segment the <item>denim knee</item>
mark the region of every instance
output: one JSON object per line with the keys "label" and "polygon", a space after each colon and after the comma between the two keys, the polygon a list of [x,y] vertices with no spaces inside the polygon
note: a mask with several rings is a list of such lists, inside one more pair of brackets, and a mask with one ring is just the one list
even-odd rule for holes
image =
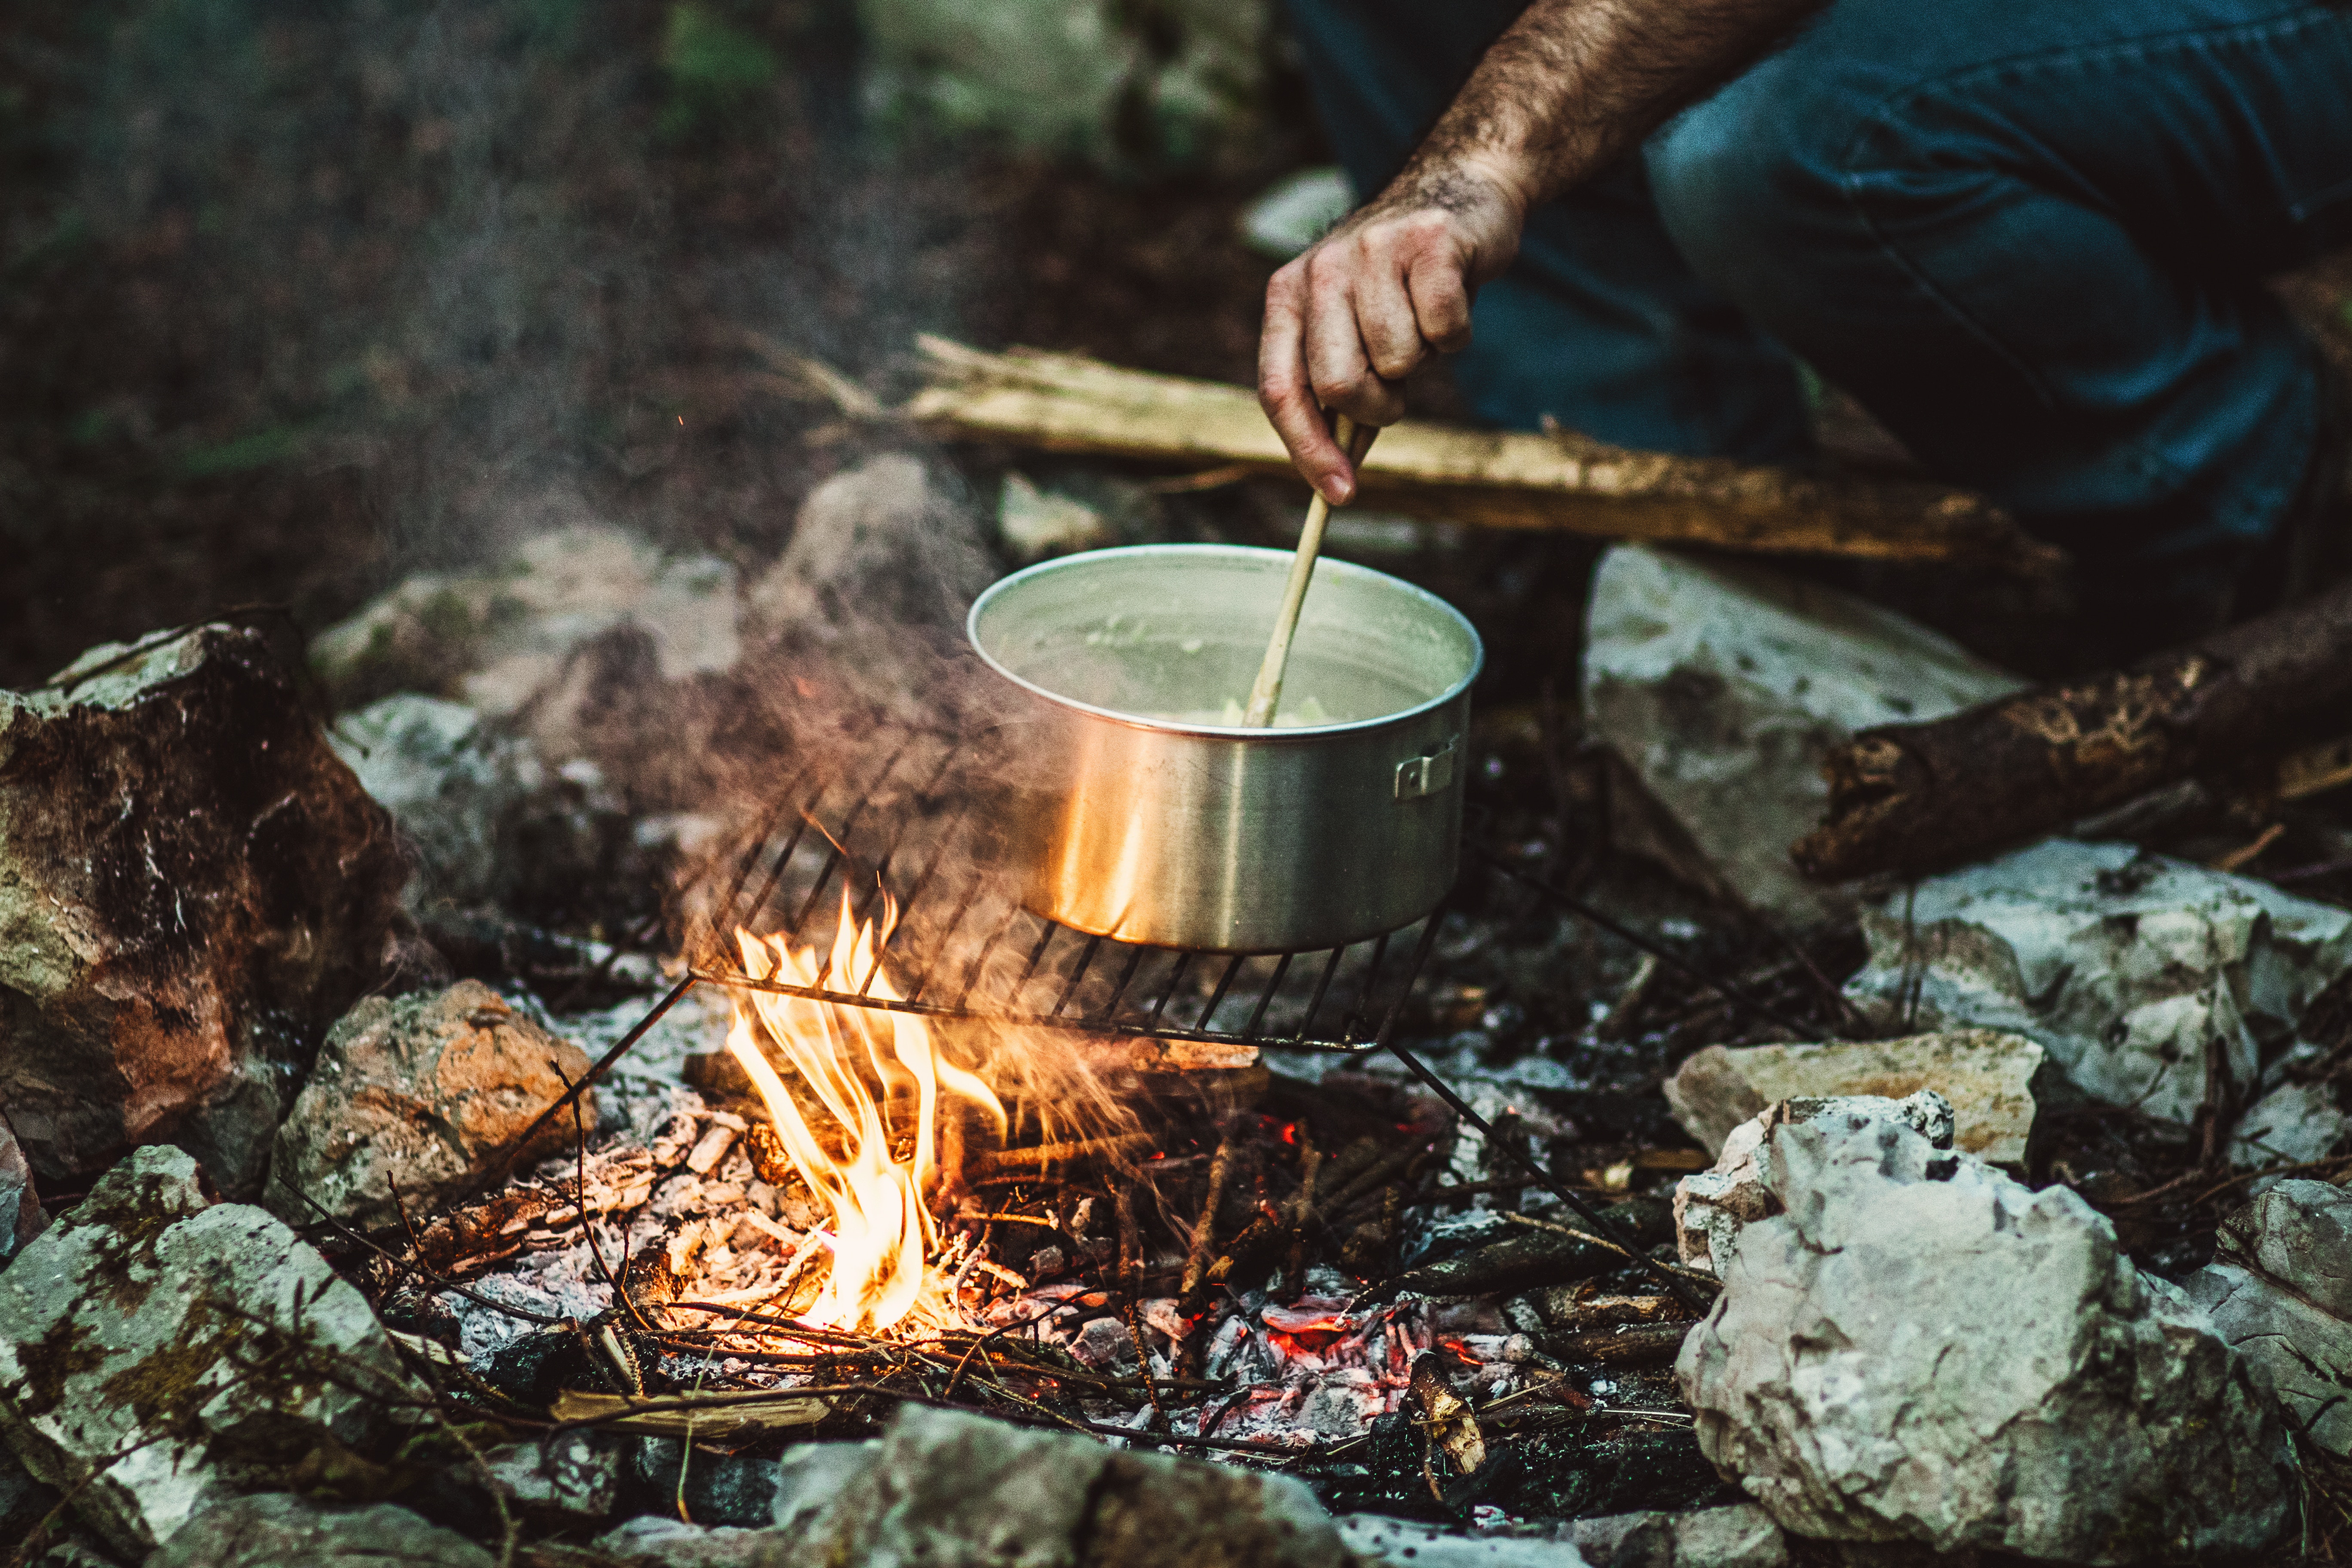
{"label": "denim knee", "polygon": [[1848,216],[1836,170],[1855,130],[1849,119],[1828,111],[1832,99],[1812,83],[1797,83],[1770,60],[1674,119],[1651,137],[1643,150],[1652,188],[1663,225],[1700,279],[1748,310],[1767,331],[1781,332],[1789,323],[1774,320],[1816,270],[1825,240]]}

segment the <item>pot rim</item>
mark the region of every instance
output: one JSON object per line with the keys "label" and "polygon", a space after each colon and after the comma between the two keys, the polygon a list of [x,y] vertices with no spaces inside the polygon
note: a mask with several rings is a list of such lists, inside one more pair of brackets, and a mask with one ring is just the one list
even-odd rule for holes
{"label": "pot rim", "polygon": [[972,651],[997,675],[1061,708],[1141,730],[1224,739],[1291,742],[1309,741],[1381,729],[1438,710],[1460,700],[1484,669],[1484,642],[1468,618],[1447,601],[1400,577],[1345,560],[1318,557],[1316,572],[1337,571],[1379,581],[1402,591],[1423,608],[1453,621],[1468,641],[1472,658],[1465,674],[1440,694],[1413,706],[1368,719],[1318,726],[1252,727],[1185,723],[1100,707],[1051,690],[1008,668],[989,651],[979,636],[980,621],[992,601],[1030,581],[1107,558],[1205,556],[1255,560],[1286,568],[1295,552],[1264,547],[1208,543],[1164,543],[1115,547],[1056,557],[1009,574],[986,588],[974,601],[966,617],[966,639]]}

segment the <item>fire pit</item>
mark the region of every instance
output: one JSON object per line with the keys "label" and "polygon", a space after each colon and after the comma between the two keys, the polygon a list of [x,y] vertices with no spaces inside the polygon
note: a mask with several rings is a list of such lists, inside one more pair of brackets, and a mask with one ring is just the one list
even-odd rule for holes
{"label": "fire pit", "polygon": [[[1668,1388],[1630,1366],[1597,1386],[1538,1352],[1464,1247],[1510,1237],[1558,1251],[1548,1279],[1618,1279],[1587,1313],[1596,1326],[1690,1318],[1639,1274],[1647,1258],[1578,1222],[1556,1236],[1478,1205],[1449,1222],[1422,1205],[1464,1174],[1445,1159],[1455,1115],[1437,1094],[1369,1078],[1304,1102],[1258,1062],[1263,1048],[1360,1058],[1396,1029],[1444,919],[1320,952],[1240,955],[1146,946],[1076,931],[1023,909],[1019,871],[995,858],[973,806],[990,741],[884,728],[846,763],[793,781],[741,844],[691,894],[695,957],[670,990],[596,1065],[598,1078],[689,994],[725,1005],[725,1048],[689,1060],[690,1090],[609,1078],[601,1137],[484,1201],[434,1218],[418,1234],[423,1267],[469,1290],[454,1345],[509,1397],[548,1400],[559,1418],[735,1447],[802,1428],[861,1430],[900,1400],[941,1402],[1228,1458],[1312,1462],[1373,1501],[1404,1485],[1442,1513],[1494,1479],[1457,1387],[1471,1386],[1504,1430],[1606,1417],[1624,1433],[1687,1427]],[[1601,1219],[1644,1247],[1665,1237],[1664,1205],[1648,1199]],[[1451,1290],[1374,1290],[1406,1270],[1457,1272]],[[1679,1334],[1650,1335],[1616,1358],[1659,1365]],[[1521,1147],[1537,1116],[1493,1129],[1494,1154]],[[1463,1203],[1499,1201],[1474,1181]]]}

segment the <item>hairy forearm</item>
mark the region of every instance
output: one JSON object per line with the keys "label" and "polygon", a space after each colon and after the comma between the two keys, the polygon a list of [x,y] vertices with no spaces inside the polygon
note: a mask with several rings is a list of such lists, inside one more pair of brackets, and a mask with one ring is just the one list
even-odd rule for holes
{"label": "hairy forearm", "polygon": [[1447,205],[1451,190],[1472,176],[1511,192],[1522,212],[1605,167],[1672,114],[1739,72],[1827,0],[1537,0],[1497,40],[1389,192],[1389,196]]}

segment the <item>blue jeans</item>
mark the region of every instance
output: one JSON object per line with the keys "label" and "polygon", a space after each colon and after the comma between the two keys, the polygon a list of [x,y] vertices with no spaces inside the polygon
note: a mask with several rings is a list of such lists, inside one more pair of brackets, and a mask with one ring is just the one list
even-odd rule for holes
{"label": "blue jeans", "polygon": [[[1475,413],[1503,427],[1534,428],[1542,416],[1622,446],[1764,461],[1801,459],[1810,445],[1791,353],[1858,399],[1941,479],[1987,492],[2093,568],[2147,580],[2229,570],[2271,532],[2309,472],[2318,437],[2319,360],[2260,278],[2352,242],[2352,8],[2291,0],[1839,0],[1790,42],[1661,129],[1633,160],[1531,215],[1517,262],[1481,292],[1456,378]],[[1286,0],[1325,123],[1360,190],[1384,184],[1523,0]]]}

